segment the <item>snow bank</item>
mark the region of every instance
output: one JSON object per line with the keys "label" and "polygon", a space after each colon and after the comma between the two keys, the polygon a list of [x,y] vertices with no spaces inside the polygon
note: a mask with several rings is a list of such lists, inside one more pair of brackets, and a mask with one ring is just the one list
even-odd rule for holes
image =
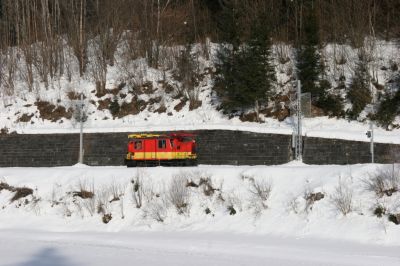
{"label": "snow bank", "polygon": [[[29,187],[35,190],[33,195],[10,203],[13,193],[4,189],[0,193],[0,230],[18,230],[22,229],[67,232],[96,231],[96,232],[159,231],[238,233],[283,237],[331,239],[390,245],[400,245],[400,226],[388,221],[388,213],[400,213],[400,193],[381,197],[366,188],[365,180],[381,168],[390,166],[372,164],[339,166],[331,165],[319,166],[291,163],[277,166],[203,166],[184,168],[175,167],[167,168],[163,167],[130,169],[123,167],[86,167],[80,166],[48,168],[0,168],[0,181],[16,187]],[[344,216],[333,203],[340,182],[352,195],[351,212]],[[178,208],[171,199],[172,181],[182,178],[193,183],[188,187],[183,186],[183,204]],[[271,187],[271,192],[265,200],[261,200],[256,192],[254,184],[258,184],[261,188]],[[80,198],[76,193],[83,190],[94,191],[93,200]],[[386,214],[380,219],[373,213],[378,205],[386,207]],[[133,196],[141,188],[143,192],[140,209]],[[324,197],[317,201],[310,202],[306,199],[312,194],[322,193]],[[104,224],[104,214],[111,214],[111,219]]]}

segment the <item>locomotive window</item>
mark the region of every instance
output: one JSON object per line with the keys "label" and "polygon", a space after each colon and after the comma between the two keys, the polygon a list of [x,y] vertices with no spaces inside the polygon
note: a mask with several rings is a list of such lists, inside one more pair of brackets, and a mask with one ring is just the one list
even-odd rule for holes
{"label": "locomotive window", "polygon": [[143,149],[142,148],[142,141],[135,141],[134,146],[136,147],[133,147],[137,150]]}
{"label": "locomotive window", "polygon": [[166,140],[158,140],[158,148],[161,149],[165,149],[166,147]]}
{"label": "locomotive window", "polygon": [[174,139],[170,139],[170,144],[172,149],[174,147],[173,140]]}

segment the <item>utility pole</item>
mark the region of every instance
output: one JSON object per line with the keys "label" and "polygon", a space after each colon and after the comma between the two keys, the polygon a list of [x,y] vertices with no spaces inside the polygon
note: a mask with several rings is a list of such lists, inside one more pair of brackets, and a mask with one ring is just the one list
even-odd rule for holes
{"label": "utility pole", "polygon": [[297,140],[297,159],[298,161],[302,161],[302,121],[301,102],[301,82],[302,81],[298,80],[297,85],[297,124],[298,128],[297,133],[298,133]]}
{"label": "utility pole", "polygon": [[371,131],[370,138],[370,147],[371,159],[371,163],[374,163],[374,127],[372,119],[370,122],[370,133]]}
{"label": "utility pole", "polygon": [[296,88],[291,95],[292,95],[293,99],[291,99],[291,109],[293,120],[292,148],[294,149],[294,154],[295,160],[302,161],[302,123],[301,90],[301,82],[299,79],[296,83]]}
{"label": "utility pole", "polygon": [[80,141],[79,158],[79,163],[82,164],[83,164],[83,124],[84,112],[83,94],[81,94],[79,106],[80,110]]}
{"label": "utility pole", "polygon": [[[374,163],[375,159],[374,161],[374,124],[372,119],[370,119],[370,130],[371,134],[370,139],[370,144],[371,162],[372,163]],[[375,111],[375,96],[373,88],[371,85],[371,80],[370,83],[370,87],[372,96],[373,114]]]}

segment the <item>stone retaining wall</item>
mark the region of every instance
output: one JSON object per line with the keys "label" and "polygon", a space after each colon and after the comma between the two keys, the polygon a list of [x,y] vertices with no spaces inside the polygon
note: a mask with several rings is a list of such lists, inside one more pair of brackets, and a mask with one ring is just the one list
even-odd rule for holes
{"label": "stone retaining wall", "polygon": [[[193,132],[197,135],[198,163],[216,165],[224,164],[235,165],[270,165],[286,163],[292,159],[291,142],[291,135],[267,134],[240,131],[218,130],[202,130]],[[79,134],[50,134],[25,135],[14,134],[0,136],[0,167],[30,166],[35,167],[63,166],[76,164],[78,160],[79,144]],[[329,164],[366,163],[371,161],[369,151],[370,147],[368,142],[363,142],[317,138],[304,138],[304,147],[303,162],[310,164]],[[127,133],[96,133],[94,134],[84,134],[84,163],[90,165],[122,165],[127,143]],[[375,144],[375,161],[379,163],[390,163],[399,158],[400,150],[400,145],[382,144]]]}

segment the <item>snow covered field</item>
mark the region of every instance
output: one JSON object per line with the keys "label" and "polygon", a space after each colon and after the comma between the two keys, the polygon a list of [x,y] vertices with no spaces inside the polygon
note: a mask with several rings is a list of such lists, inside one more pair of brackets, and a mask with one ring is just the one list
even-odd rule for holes
{"label": "snow covered field", "polygon": [[396,266],[400,264],[399,246],[381,246],[374,244],[362,244],[331,240],[287,238],[279,237],[240,234],[185,232],[134,232],[100,233],[87,232],[71,233],[60,233],[25,230],[0,230],[0,247],[1,265],[14,266],[67,266],[90,265],[98,266],[103,265],[161,265],[165,266],[202,265],[230,266],[235,265],[249,265],[290,266],[294,265],[319,266],[348,266],[353,265],[366,266],[375,265]]}
{"label": "snow covered field", "polygon": [[[0,183],[15,187],[28,187],[34,189],[32,194],[11,202],[14,192],[0,188],[0,265],[218,265],[400,265],[400,226],[388,220],[388,215],[400,213],[400,192],[381,196],[367,188],[366,181],[384,169],[391,169],[391,165],[372,164],[339,166],[331,165],[317,166],[292,163],[275,166],[232,166],[164,167],[130,169],[123,167],[88,167],[83,165],[49,168],[0,168]],[[351,194],[351,211],[344,216],[335,203],[338,193],[339,183],[347,198]],[[172,180],[184,180],[184,203],[179,210],[173,200],[178,184]],[[134,197],[135,186],[131,180],[140,180],[143,194],[142,203],[139,209]],[[256,183],[264,192],[270,188],[269,196],[261,200],[254,191]],[[94,192],[94,197],[85,199],[73,194],[84,189]],[[380,219],[373,213],[377,206],[384,206],[385,212]],[[307,197],[321,192],[324,198],[310,202]],[[112,218],[104,223],[104,214],[110,214]],[[190,180],[194,184],[185,187]],[[212,193],[206,184],[213,188]]]}

